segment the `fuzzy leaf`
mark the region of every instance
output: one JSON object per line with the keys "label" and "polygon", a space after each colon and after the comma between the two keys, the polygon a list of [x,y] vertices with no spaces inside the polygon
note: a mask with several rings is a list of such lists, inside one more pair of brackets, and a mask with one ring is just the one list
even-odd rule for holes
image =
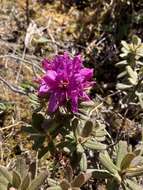
{"label": "fuzzy leaf", "polygon": [[85,147],[90,149],[97,150],[105,150],[106,149],[106,145],[96,141],[88,140],[84,143],[84,145]]}
{"label": "fuzzy leaf", "polygon": [[129,186],[131,190],[143,190],[143,186],[138,185],[137,183],[132,180],[128,179],[126,180],[128,184],[128,186]]}
{"label": "fuzzy leaf", "polygon": [[0,175],[0,184],[7,186],[9,183],[9,182],[5,177]]}
{"label": "fuzzy leaf", "polygon": [[143,93],[140,93],[136,92],[136,94],[138,97],[141,108],[143,109]]}
{"label": "fuzzy leaf", "polygon": [[96,140],[99,142],[102,142],[106,140],[106,137],[105,136],[101,136],[101,137],[96,136]]}
{"label": "fuzzy leaf", "polygon": [[84,101],[80,103],[80,106],[87,107],[94,107],[95,105],[96,104],[92,101]]}
{"label": "fuzzy leaf", "polygon": [[8,171],[6,167],[0,166],[0,175],[5,177],[9,183],[12,183],[12,176],[10,172]]}
{"label": "fuzzy leaf", "polygon": [[123,77],[127,74],[127,71],[125,71],[121,72],[121,73],[117,75],[117,79],[121,79]]}
{"label": "fuzzy leaf", "polygon": [[85,153],[84,152],[81,156],[80,163],[80,167],[81,171],[86,171],[87,169],[87,158]]}
{"label": "fuzzy leaf", "polygon": [[28,189],[26,190],[36,190],[40,187],[38,186],[41,186],[44,181],[47,177],[48,173],[46,172],[42,172],[44,173],[39,174],[31,183]]}
{"label": "fuzzy leaf", "polygon": [[118,167],[113,163],[108,153],[106,151],[105,153],[101,153],[99,154],[99,158],[102,164],[107,170],[113,174],[118,174],[118,171],[120,171]]}
{"label": "fuzzy leaf", "polygon": [[128,89],[132,87],[132,85],[128,85],[121,83],[117,83],[116,88],[120,90]]}
{"label": "fuzzy leaf", "polygon": [[138,167],[134,168],[129,168],[126,172],[126,176],[131,177],[135,177],[143,175],[143,167]]}
{"label": "fuzzy leaf", "polygon": [[16,166],[16,170],[20,175],[22,179],[25,175],[27,175],[28,170],[27,167],[27,166],[25,161],[26,160],[21,157],[17,157],[16,164],[15,168]]}
{"label": "fuzzy leaf", "polygon": [[7,186],[6,186],[2,184],[0,184],[0,190],[7,190]]}
{"label": "fuzzy leaf", "polygon": [[121,168],[120,167],[121,163],[124,157],[127,153],[127,142],[125,141],[120,141],[118,144],[117,156],[117,160],[116,163],[117,167]]}
{"label": "fuzzy leaf", "polygon": [[73,131],[74,129],[74,134],[76,138],[77,140],[79,136],[80,136],[81,132],[81,127],[78,125],[79,123],[77,118],[76,118],[72,121]]}
{"label": "fuzzy leaf", "polygon": [[55,186],[47,188],[47,190],[61,190],[63,189],[59,186]]}
{"label": "fuzzy leaf", "polygon": [[116,66],[123,65],[127,65],[127,60],[122,60],[124,61],[121,61],[117,63],[116,62]]}
{"label": "fuzzy leaf", "polygon": [[27,190],[28,186],[29,187],[31,179],[30,178],[30,174],[27,174],[23,180],[21,186],[21,190]]}
{"label": "fuzzy leaf", "polygon": [[41,37],[38,39],[33,40],[37,43],[42,44],[44,44],[48,42],[48,39],[44,37]]}
{"label": "fuzzy leaf", "polygon": [[20,175],[17,171],[13,171],[13,175],[12,184],[14,187],[18,189],[21,184],[21,179]]}
{"label": "fuzzy leaf", "polygon": [[131,84],[136,85],[138,82],[138,76],[136,71],[132,71],[134,70],[130,67],[132,66],[126,66],[126,69],[130,77],[128,78],[131,83]]}
{"label": "fuzzy leaf", "polygon": [[82,120],[86,121],[90,119],[88,115],[86,114],[88,113],[84,113],[84,111],[79,109],[79,111],[80,112],[76,113],[77,117],[78,117]]}
{"label": "fuzzy leaf", "polygon": [[96,130],[95,132],[95,136],[96,138],[100,138],[105,137],[106,133],[107,134],[105,129],[100,129],[102,130]]}
{"label": "fuzzy leaf", "polygon": [[58,183],[56,183],[58,182],[50,178],[46,179],[48,180],[48,185],[53,187],[57,186]]}
{"label": "fuzzy leaf", "polygon": [[76,148],[77,152],[77,153],[81,154],[85,151],[84,150],[81,144],[77,144]]}

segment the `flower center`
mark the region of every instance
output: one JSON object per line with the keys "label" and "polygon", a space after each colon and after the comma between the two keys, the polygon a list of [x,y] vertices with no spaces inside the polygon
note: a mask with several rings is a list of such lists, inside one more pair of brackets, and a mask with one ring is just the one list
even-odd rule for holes
{"label": "flower center", "polygon": [[61,80],[59,84],[59,87],[64,89],[68,86],[69,82],[66,78],[65,80]]}

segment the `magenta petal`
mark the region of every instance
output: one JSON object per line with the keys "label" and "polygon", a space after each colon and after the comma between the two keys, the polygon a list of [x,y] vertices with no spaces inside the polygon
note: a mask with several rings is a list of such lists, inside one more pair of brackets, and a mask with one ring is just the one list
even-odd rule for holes
{"label": "magenta petal", "polygon": [[47,85],[52,87],[54,84],[55,86],[57,74],[55,71],[51,70],[49,70],[49,72],[48,70],[46,74],[43,78],[43,79]]}
{"label": "magenta petal", "polygon": [[59,105],[59,102],[58,102],[56,94],[52,94],[50,97],[49,101],[48,110],[48,111],[52,113],[56,111]]}
{"label": "magenta petal", "polygon": [[43,95],[47,94],[48,90],[49,92],[49,87],[45,84],[43,85],[41,85],[39,89],[38,94],[41,96],[45,96]]}
{"label": "magenta petal", "polygon": [[93,76],[93,69],[85,68],[81,69],[80,72],[81,76],[84,76],[86,80],[90,80]]}

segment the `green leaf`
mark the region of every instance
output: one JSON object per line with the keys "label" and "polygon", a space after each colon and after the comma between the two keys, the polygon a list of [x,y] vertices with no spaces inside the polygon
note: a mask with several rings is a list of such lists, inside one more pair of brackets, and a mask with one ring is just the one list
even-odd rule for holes
{"label": "green leaf", "polygon": [[81,154],[84,153],[84,150],[81,144],[77,144],[76,148],[77,152],[77,153]]}
{"label": "green leaf", "polygon": [[96,104],[92,101],[84,101],[80,103],[80,106],[87,107],[94,107],[95,105]]}
{"label": "green leaf", "polygon": [[117,75],[117,79],[120,79],[124,77],[127,73],[127,71],[125,71],[121,72],[121,73]]}
{"label": "green leaf", "polygon": [[133,180],[127,179],[126,180],[126,181],[131,190],[143,190],[143,186],[139,185],[135,182]]}
{"label": "green leaf", "polygon": [[44,37],[40,37],[39,39],[35,39],[35,42],[40,44],[44,44],[48,42],[49,40],[48,39]]}
{"label": "green leaf", "polygon": [[131,84],[136,85],[137,85],[138,81],[138,75],[136,71],[132,71],[134,70],[130,67],[132,66],[126,66],[126,69],[130,77],[128,78],[131,83]]}
{"label": "green leaf", "polygon": [[118,145],[117,154],[117,159],[116,163],[117,167],[121,168],[120,167],[121,163],[124,157],[127,153],[127,142],[125,141],[119,141]]}
{"label": "green leaf", "polygon": [[42,172],[44,173],[39,174],[31,183],[28,189],[26,190],[37,190],[39,187],[40,186],[42,185],[46,178],[47,178],[48,174],[47,172]]}
{"label": "green leaf", "polygon": [[104,136],[99,137],[101,136],[99,136],[97,136],[95,137],[98,142],[102,142],[106,140],[106,137]]}
{"label": "green leaf", "polygon": [[21,190],[27,190],[27,189],[29,186],[31,181],[30,174],[27,174],[24,178],[21,185]]}
{"label": "green leaf", "polygon": [[0,184],[7,186],[9,183],[9,182],[5,177],[0,175]]}
{"label": "green leaf", "polygon": [[0,103],[0,109],[1,111],[5,111],[7,108],[5,104],[4,103]]}
{"label": "green leaf", "polygon": [[0,190],[7,190],[7,186],[6,186],[2,184],[0,184]]}
{"label": "green leaf", "polygon": [[21,179],[20,175],[17,171],[13,171],[13,175],[12,184],[14,187],[18,189],[21,184]]}
{"label": "green leaf", "polygon": [[132,85],[128,85],[121,83],[117,83],[116,88],[120,90],[128,89],[132,87]]}
{"label": "green leaf", "polygon": [[138,97],[141,108],[143,109],[143,93],[136,92],[136,94]]}
{"label": "green leaf", "polygon": [[58,185],[58,182],[50,178],[46,179],[48,180],[48,185],[54,187]]}
{"label": "green leaf", "polygon": [[133,168],[130,168],[126,170],[126,176],[131,177],[135,177],[143,175],[143,167],[137,167]]}
{"label": "green leaf", "polygon": [[103,141],[105,139],[105,135],[107,135],[107,133],[105,129],[105,125],[100,123],[101,122],[97,122],[96,126],[93,128],[92,134],[96,139],[98,141]]}
{"label": "green leaf", "polygon": [[127,60],[122,60],[124,61],[121,61],[115,64],[116,66],[123,65],[127,65],[127,63],[128,65]]}
{"label": "green leaf", "polygon": [[78,125],[79,123],[77,118],[74,118],[73,122],[72,120],[72,125],[75,138],[76,138],[77,140],[80,135],[81,131],[81,127]]}
{"label": "green leaf", "polygon": [[12,177],[11,172],[8,171],[6,167],[0,166],[0,175],[5,177],[9,183],[12,183]]}
{"label": "green leaf", "polygon": [[71,152],[71,150],[67,147],[63,147],[63,151],[67,154],[70,154]]}
{"label": "green leaf", "polygon": [[118,176],[118,171],[120,171],[120,170],[112,161],[107,151],[103,153],[100,153],[99,155],[99,159],[102,164],[107,170],[113,174],[117,174]]}
{"label": "green leaf", "polygon": [[80,167],[81,171],[86,171],[87,169],[87,158],[85,153],[82,153],[80,161]]}
{"label": "green leaf", "polygon": [[84,143],[84,145],[85,147],[90,149],[97,150],[104,150],[108,147],[106,145],[96,141],[88,140]]}
{"label": "green leaf", "polygon": [[75,114],[78,116],[76,117],[78,117],[82,120],[86,121],[90,119],[87,113],[84,112],[86,111],[84,111],[80,109],[79,108],[79,112]]}

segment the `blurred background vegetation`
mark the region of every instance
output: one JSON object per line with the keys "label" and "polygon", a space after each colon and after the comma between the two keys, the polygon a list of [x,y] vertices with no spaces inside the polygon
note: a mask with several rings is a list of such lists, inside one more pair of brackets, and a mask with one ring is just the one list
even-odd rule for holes
{"label": "blurred background vegetation", "polygon": [[[84,57],[84,64],[88,67],[94,68],[94,78],[96,82],[95,88],[92,89],[91,96],[96,103],[97,108],[94,117],[106,126],[107,131],[115,143],[120,139],[124,140],[134,147],[142,141],[143,110],[140,105],[143,100],[143,95],[137,96],[134,89],[130,91],[123,89],[121,90],[117,88],[117,83],[129,79],[121,80],[117,77],[125,69],[115,65],[123,59],[120,57],[122,45],[120,41],[125,41],[129,44],[134,43],[131,38],[136,34],[141,40],[143,36],[143,0],[1,0],[0,3],[0,164],[13,167],[17,155],[22,155],[30,166],[36,163],[37,157],[37,152],[32,149],[33,142],[27,134],[21,132],[21,128],[27,126],[31,125],[32,115],[33,111],[40,105],[34,94],[36,85],[32,81],[43,72],[40,69],[40,63],[43,58],[50,58],[54,55],[66,51],[73,55],[80,54]],[[54,159],[52,154],[47,154],[46,157],[41,159],[38,164],[38,171],[48,166],[52,172],[53,177],[63,176],[62,171],[58,168],[62,168],[67,160],[66,156],[58,153]],[[83,189],[102,188],[100,182],[94,182],[92,186],[88,185]],[[143,76],[142,66],[138,65],[134,69],[138,72],[139,81]],[[139,93],[143,93],[143,87],[140,83],[139,89]],[[134,54],[134,52],[129,52],[129,55]],[[141,63],[143,59],[141,55],[140,59]],[[108,139],[106,143],[111,143]],[[129,57],[127,56],[127,63]]]}

